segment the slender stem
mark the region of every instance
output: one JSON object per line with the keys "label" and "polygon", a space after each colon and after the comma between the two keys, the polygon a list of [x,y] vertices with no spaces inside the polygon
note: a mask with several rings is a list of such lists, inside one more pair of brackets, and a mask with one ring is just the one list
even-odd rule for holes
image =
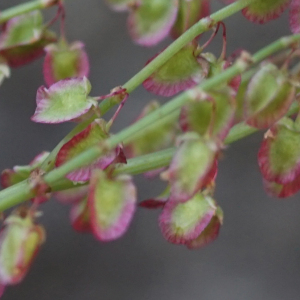
{"label": "slender stem", "polygon": [[17,6],[12,7],[5,10],[1,11],[0,16],[0,24],[1,24],[16,16],[30,12],[35,10],[42,9],[53,6],[54,5],[59,1],[56,0],[34,0],[36,1],[32,1],[17,5]]}
{"label": "slender stem", "polygon": [[[148,127],[147,130],[151,128],[158,122],[167,121],[169,116],[178,112],[175,112],[200,90],[207,90],[226,82],[247,69],[249,65],[257,63],[265,59],[272,54],[278,51],[286,48],[292,44],[300,40],[300,34],[282,38],[256,53],[248,63],[240,59],[231,67],[227,69],[220,74],[213,77],[207,80],[195,88],[183,93],[163,106],[132,125],[106,140],[105,144],[94,146],[79,155],[58,168],[53,170],[44,176],[44,180],[50,187],[54,187],[70,172],[78,168],[91,163],[106,151],[113,148],[121,142],[127,143],[133,140]],[[34,196],[29,184],[26,180],[16,185],[8,188],[0,192],[0,212],[22,202]],[[146,171],[152,163],[154,167],[160,167],[168,164],[171,158],[171,154],[172,150],[166,150],[160,159],[159,154],[155,154],[156,158],[155,162],[148,157],[145,161],[147,167],[136,163],[134,168],[130,169],[128,166],[122,167],[128,172],[135,173],[139,171]],[[231,131],[225,142],[229,143],[257,131],[244,124],[237,124]],[[297,110],[294,106],[291,113]]]}
{"label": "slender stem", "polygon": [[[127,174],[134,175],[144,173],[156,169],[168,166],[177,148],[169,148],[164,150],[153,153],[130,159],[126,165],[122,165],[115,170],[115,174]],[[242,122],[232,127],[229,134],[225,140],[225,144],[231,144],[252,134],[258,131],[258,129],[249,126],[243,122]],[[295,102],[291,107],[287,115],[293,115],[299,111],[299,105]]]}
{"label": "slender stem", "polygon": [[170,162],[175,152],[175,148],[169,148],[164,150],[134,158],[129,160],[127,164],[121,166],[115,170],[114,174],[126,174],[135,175],[147,172],[148,171],[153,170],[167,166]]}
{"label": "slender stem", "polygon": [[[160,54],[122,86],[126,88],[128,93],[130,93],[138,87],[145,80],[164,64],[179,51],[196,37],[200,34],[208,30],[215,24],[233,15],[257,0],[241,0],[229,5],[205,18],[202,19],[191,27],[170,45]],[[100,105],[100,110],[102,114],[106,113],[109,109],[115,105],[114,101],[111,102],[110,99],[105,99]]]}
{"label": "slender stem", "polygon": [[63,177],[72,171],[80,167],[88,164],[92,162],[102,154],[104,149],[112,149],[122,142],[125,144],[135,139],[139,131],[143,130],[148,126],[150,127],[158,121],[166,117],[171,113],[185,104],[191,97],[193,98],[199,91],[199,89],[204,90],[208,90],[225,82],[226,82],[246,70],[250,64],[254,64],[266,58],[272,54],[286,48],[296,42],[300,40],[300,34],[282,38],[256,53],[252,58],[252,60],[247,62],[240,58],[234,65],[218,75],[207,80],[195,88],[183,93],[158,109],[137,122],[108,139],[105,145],[97,146],[92,147],[65,164],[45,175],[45,181],[50,184]]}
{"label": "slender stem", "polygon": [[[225,7],[217,12],[206,18],[204,18],[190,28],[171,44],[167,48],[127,82],[123,86],[129,94],[133,91],[147,79],[153,72],[159,68],[187,44],[200,34],[210,29],[215,24],[229,17],[257,0],[240,0]],[[56,156],[62,145],[69,141],[73,136],[81,131],[92,122],[97,117],[93,117],[82,124],[78,125],[55,147],[46,160],[42,167],[46,167],[45,171],[49,171],[53,165]],[[99,108],[102,116],[103,115],[120,102],[117,97],[111,97],[102,101],[99,106]]]}

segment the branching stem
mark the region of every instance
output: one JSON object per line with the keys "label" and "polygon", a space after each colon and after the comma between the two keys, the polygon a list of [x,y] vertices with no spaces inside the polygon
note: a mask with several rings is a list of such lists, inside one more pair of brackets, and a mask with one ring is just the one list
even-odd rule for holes
{"label": "branching stem", "polygon": [[[256,64],[273,54],[279,51],[287,48],[300,40],[300,34],[282,38],[259,51],[250,58],[238,59],[235,64],[221,73],[205,81],[194,89],[186,91],[158,109],[132,125],[106,140],[105,144],[97,145],[90,148],[58,168],[51,171],[44,176],[45,182],[54,189],[60,184],[62,189],[61,181],[65,181],[65,176],[70,172],[76,169],[93,162],[107,150],[112,149],[122,142],[125,144],[136,139],[144,130],[150,130],[155,127],[158,123],[162,124],[172,118],[176,117],[180,108],[192,97],[200,90],[205,91],[228,81],[239,74],[245,72],[250,65]],[[116,172],[126,172],[134,174],[167,165],[172,157],[172,149],[168,149],[163,151],[131,160],[129,164],[117,170]],[[33,197],[34,193],[31,190],[29,183],[25,180],[0,192],[0,212],[29,199]],[[257,130],[241,123],[232,128],[225,142],[230,143],[249,135]],[[297,107],[293,107],[291,113],[297,112]]]}

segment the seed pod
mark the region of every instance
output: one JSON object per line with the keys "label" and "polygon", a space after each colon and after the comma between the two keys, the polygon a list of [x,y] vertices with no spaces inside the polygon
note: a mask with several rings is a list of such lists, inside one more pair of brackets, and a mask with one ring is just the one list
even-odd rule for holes
{"label": "seed pod", "polygon": [[[106,130],[106,124],[103,119],[99,119],[91,123],[88,127],[78,134],[73,137],[70,141],[63,145],[57,155],[55,164],[57,168],[58,167],[70,160],[81,153],[85,150],[99,143],[109,137],[109,135]],[[116,148],[108,153],[106,153],[95,162],[71,172],[66,176],[69,179],[76,182],[83,182],[89,180],[91,176],[92,171],[96,168],[105,169],[114,162],[126,162],[121,146],[117,146]]]}
{"label": "seed pod", "polygon": [[236,106],[235,100],[232,95],[229,88],[225,88],[215,91],[211,91],[208,93],[201,93],[192,100],[181,109],[180,120],[180,127],[184,132],[191,131],[197,132],[200,136],[206,136],[211,139],[220,140],[224,140],[228,133],[233,123]]}
{"label": "seed pod", "polygon": [[209,182],[212,176],[214,176],[211,171],[214,165],[217,149],[215,143],[209,143],[195,133],[189,133],[181,138],[181,142],[171,162],[169,169],[162,174],[162,178],[170,183],[171,191],[170,199],[174,202],[183,202],[187,201]]}
{"label": "seed pod", "polygon": [[179,9],[177,17],[176,22],[173,27],[171,32],[171,36],[175,39],[182,35],[182,34],[202,18],[207,17],[210,13],[210,4],[209,0],[180,0],[179,5]]}
{"label": "seed pod", "polygon": [[28,271],[32,262],[45,238],[44,228],[34,223],[34,219],[28,214],[23,215],[23,213],[15,212],[5,220],[3,229],[0,234],[0,283],[6,285],[11,285],[19,283],[24,277]]}
{"label": "seed pod", "polygon": [[273,197],[284,198],[290,197],[296,194],[300,189],[300,176],[297,176],[294,180],[285,184],[281,184],[274,182],[269,181],[265,179],[263,179],[263,183],[265,190],[267,194]]}
{"label": "seed pod", "polygon": [[56,41],[55,33],[44,28],[43,17],[40,11],[37,10],[32,12],[15,17],[6,22],[0,37],[0,55],[5,58],[10,67],[18,67],[31,62],[44,54],[44,47],[48,44]]}
{"label": "seed pod", "polygon": [[92,230],[90,219],[90,215],[87,203],[87,197],[85,197],[85,198],[72,205],[72,207],[70,213],[70,218],[73,229],[78,232],[91,232]]}
{"label": "seed pod", "polygon": [[[208,75],[209,69],[209,63],[203,58],[201,56],[196,44],[188,44],[179,51],[163,65],[159,68],[147,79],[143,83],[144,89],[157,95],[169,97],[194,86],[199,83]],[[148,65],[156,56],[147,62]]]}
{"label": "seed pod", "polygon": [[290,6],[289,18],[291,31],[295,34],[300,33],[300,1],[298,0],[292,0]]}
{"label": "seed pod", "polygon": [[[208,76],[208,78],[210,78],[218,75],[231,66],[232,64],[235,60],[238,54],[239,54],[243,51],[241,50],[236,50],[230,57],[225,60],[221,60],[216,58],[213,54],[208,52],[202,54],[203,58],[205,58],[210,64],[210,70]],[[226,82],[221,85],[218,86],[219,89],[222,89],[224,87],[228,87],[232,89],[234,95],[236,94],[238,90],[241,83],[241,75],[238,75]]]}
{"label": "seed pod", "polygon": [[74,42],[71,44],[67,44],[66,40],[60,40],[60,42],[55,44],[51,44],[45,47],[46,54],[43,67],[44,78],[47,85],[50,86],[56,82],[64,79],[78,77],[88,77],[89,71],[89,62],[87,54],[84,49],[84,44],[81,42]]}
{"label": "seed pod", "polygon": [[273,182],[273,181],[280,184],[286,184],[295,180],[300,174],[300,136],[299,131],[294,128],[294,124],[291,119],[285,118],[279,123],[273,126],[266,134],[259,151],[258,156],[258,161],[261,173],[266,180]]}
{"label": "seed pod", "polygon": [[263,24],[271,20],[278,18],[284,11],[289,5],[291,0],[264,0],[262,1],[257,1],[253,3],[252,2],[249,6],[242,10],[243,15],[249,20],[253,22]]}
{"label": "seed pod", "polygon": [[215,214],[212,218],[207,226],[200,234],[196,239],[191,240],[186,243],[187,248],[192,249],[196,249],[201,248],[211,243],[218,237],[221,226],[223,223],[223,213],[222,209],[218,206],[215,212]]}
{"label": "seed pod", "polygon": [[268,128],[285,115],[293,101],[295,96],[295,88],[289,81],[285,74],[278,70],[276,66],[272,64],[266,64],[256,73],[250,81],[245,95],[244,110],[244,117],[247,124],[260,129]]}
{"label": "seed pod", "polygon": [[75,78],[62,80],[54,84],[48,89],[46,87],[42,86],[38,89],[36,99],[37,107],[35,112],[31,119],[32,121],[40,123],[60,123],[72,120],[81,116],[88,112],[91,107],[95,104],[94,100],[88,96],[91,89],[91,85],[87,78]]}
{"label": "seed pod", "polygon": [[211,221],[217,209],[213,199],[208,196],[205,196],[201,193],[197,193],[190,199],[184,203],[177,203],[173,201],[168,201],[165,206],[159,218],[159,223],[163,236],[170,242],[176,244],[185,244],[192,240],[196,239],[205,229]]}
{"label": "seed pod", "polygon": [[92,230],[96,238],[102,241],[109,241],[114,240],[122,236],[127,230],[131,222],[136,208],[136,189],[130,176],[121,175],[114,178],[109,178],[106,173],[100,170],[95,170],[91,179],[88,197],[88,205]]}
{"label": "seed pod", "polygon": [[130,13],[128,19],[128,28],[130,35],[135,43],[144,46],[152,46],[157,44],[165,38],[169,33],[172,27],[175,22],[178,10],[178,0],[161,0],[157,1],[149,0],[144,0],[142,1],[133,1],[133,3],[130,7]]}
{"label": "seed pod", "polygon": [[69,189],[62,191],[60,191],[53,193],[53,195],[60,203],[65,204],[74,204],[84,199],[87,194],[88,188],[87,184],[83,186],[80,186]]}

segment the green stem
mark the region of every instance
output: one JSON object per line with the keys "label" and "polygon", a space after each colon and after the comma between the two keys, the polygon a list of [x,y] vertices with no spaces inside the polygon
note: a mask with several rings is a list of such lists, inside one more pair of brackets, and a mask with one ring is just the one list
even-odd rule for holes
{"label": "green stem", "polygon": [[[215,24],[231,16],[257,0],[240,0],[225,7],[217,12],[214,13],[208,17],[201,20],[191,27],[161,53],[140,71],[122,86],[126,88],[128,93],[132,92],[139,86],[155,71],[168,61],[173,56],[187,44],[200,34],[210,29]],[[53,165],[56,156],[62,145],[69,141],[73,136],[81,131],[93,121],[97,117],[93,117],[84,123],[84,125],[80,124],[71,132],[55,147],[46,160],[42,167],[45,171],[49,171]],[[102,115],[109,111],[113,107],[119,103],[119,100],[115,100],[118,98],[113,97],[104,100],[100,103],[99,108]]]}
{"label": "green stem", "polygon": [[227,6],[220,10],[212,14],[208,17],[201,20],[194,25],[177,39],[159,55],[153,60],[144,68],[123,85],[124,89],[125,87],[129,93],[135,89],[154,72],[160,67],[164,64],[180,50],[191,41],[200,34],[210,29],[214,25],[219,22],[233,15],[257,0],[240,0]]}
{"label": "green stem", "polygon": [[0,24],[4,23],[10,19],[22,14],[24,14],[35,10],[42,9],[53,6],[57,3],[57,0],[35,0],[37,1],[32,1],[17,5],[17,6],[12,7],[5,10],[1,11],[0,16]]}
{"label": "green stem", "polygon": [[[53,170],[44,176],[44,180],[49,186],[54,188],[67,174],[76,169],[91,163],[108,150],[113,148],[121,142],[127,143],[135,139],[146,127],[151,128],[158,122],[162,122],[175,112],[200,90],[208,90],[216,86],[223,84],[247,69],[249,65],[257,63],[262,60],[266,59],[269,55],[286,48],[292,44],[300,40],[300,34],[282,38],[256,53],[247,63],[242,59],[237,60],[235,64],[220,74],[207,80],[195,88],[183,93],[160,108],[122,131],[106,140],[105,144],[97,145],[90,148],[58,168]],[[0,211],[4,210],[20,203],[30,198],[34,195],[28,182],[24,181],[0,192]],[[128,172],[136,174],[138,170],[143,171],[149,170],[151,164],[155,167],[160,167],[168,164],[172,156],[172,150],[166,150],[160,159],[159,154],[155,154],[156,157],[155,162],[148,156],[146,160],[144,156],[140,162],[144,160],[147,166],[143,166],[135,161],[135,165],[130,171],[130,165],[122,168]],[[231,131],[225,142],[230,144],[238,139],[257,131],[244,124],[237,124]],[[293,106],[291,114],[297,110]]]}
{"label": "green stem", "polygon": [[201,90],[208,90],[216,86],[219,86],[246,70],[250,64],[255,64],[268,57],[272,54],[286,48],[292,44],[300,40],[300,34],[282,38],[261,50],[254,55],[251,60],[247,61],[240,59],[231,67],[220,74],[205,81],[197,87],[186,92],[180,95],[157,110],[115,135],[111,137],[107,140],[105,145],[99,145],[92,147],[60,167],[52,171],[45,175],[45,181],[50,185],[60,178],[62,178],[70,172],[76,169],[92,162],[102,154],[104,149],[112,149],[117,146],[121,142],[125,144],[135,139],[139,132],[139,131],[143,130],[148,126],[150,127],[158,121],[166,117],[186,103],[192,96],[192,98]]}
{"label": "green stem", "polygon": [[135,175],[147,172],[153,170],[168,166],[175,152],[175,148],[169,148],[164,150],[163,150],[153,153],[141,156],[128,160],[128,163],[126,165],[122,165],[118,168],[115,170],[114,174],[118,175],[119,174],[126,174]]}

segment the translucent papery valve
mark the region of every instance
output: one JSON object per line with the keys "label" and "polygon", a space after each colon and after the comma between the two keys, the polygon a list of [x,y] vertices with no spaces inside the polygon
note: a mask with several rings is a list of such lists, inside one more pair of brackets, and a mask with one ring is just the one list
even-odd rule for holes
{"label": "translucent papery valve", "polygon": [[13,285],[21,282],[27,273],[34,259],[38,252],[41,245],[45,239],[45,233],[43,227],[35,224],[34,217],[28,212],[22,208],[15,211],[5,219],[3,228],[0,234],[0,284],[4,286],[9,285]]}

